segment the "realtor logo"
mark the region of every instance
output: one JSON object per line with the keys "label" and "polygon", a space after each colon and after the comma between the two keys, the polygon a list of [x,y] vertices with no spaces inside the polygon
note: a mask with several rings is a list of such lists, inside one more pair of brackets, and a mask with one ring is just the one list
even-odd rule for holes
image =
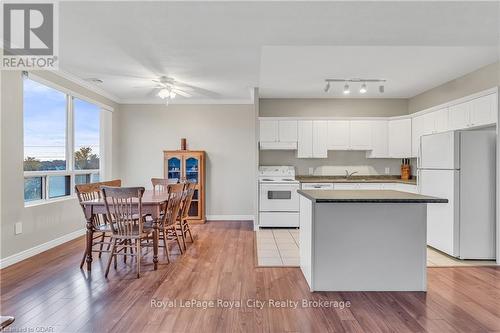
{"label": "realtor logo", "polygon": [[57,23],[56,19],[57,9],[55,2],[39,2],[35,3],[3,3],[2,8],[3,26],[3,55],[1,64],[2,69],[14,69],[18,70],[35,69],[56,69],[57,63],[56,45],[57,29]]}

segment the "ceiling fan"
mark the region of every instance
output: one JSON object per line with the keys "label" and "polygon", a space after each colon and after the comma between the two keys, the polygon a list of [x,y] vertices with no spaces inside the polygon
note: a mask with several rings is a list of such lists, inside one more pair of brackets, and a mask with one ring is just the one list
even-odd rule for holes
{"label": "ceiling fan", "polygon": [[142,88],[147,88],[149,87],[153,89],[152,93],[155,94],[162,99],[165,100],[166,104],[168,105],[170,101],[178,95],[185,97],[192,97],[191,93],[190,93],[185,90],[190,89],[190,86],[181,83],[170,77],[162,76],[157,79],[151,79],[155,83],[151,86],[141,87]]}

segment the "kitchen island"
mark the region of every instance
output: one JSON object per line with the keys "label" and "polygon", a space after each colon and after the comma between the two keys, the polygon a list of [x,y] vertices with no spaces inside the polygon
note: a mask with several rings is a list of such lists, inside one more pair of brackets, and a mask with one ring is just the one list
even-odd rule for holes
{"label": "kitchen island", "polygon": [[300,198],[300,267],[312,291],[426,291],[426,220],[427,204],[446,203],[447,199],[442,199],[404,192],[387,190],[299,190]]}

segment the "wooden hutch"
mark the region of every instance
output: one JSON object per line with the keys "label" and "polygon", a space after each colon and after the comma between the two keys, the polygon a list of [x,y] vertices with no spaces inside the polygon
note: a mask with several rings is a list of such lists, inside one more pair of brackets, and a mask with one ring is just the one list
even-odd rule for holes
{"label": "wooden hutch", "polygon": [[191,206],[189,211],[190,221],[194,223],[205,223],[205,151],[176,150],[174,151],[164,151],[164,177],[169,179],[173,184],[183,180],[196,183],[197,184]]}

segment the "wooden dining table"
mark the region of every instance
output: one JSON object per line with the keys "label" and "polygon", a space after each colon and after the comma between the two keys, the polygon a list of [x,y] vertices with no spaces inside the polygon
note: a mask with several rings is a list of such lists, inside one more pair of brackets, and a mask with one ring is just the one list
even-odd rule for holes
{"label": "wooden dining table", "polygon": [[[159,227],[158,222],[160,215],[162,205],[168,201],[169,195],[167,191],[150,190],[146,190],[143,195],[142,200],[142,214],[151,216],[153,220],[153,261],[154,269],[157,270],[158,262],[158,243]],[[103,198],[80,202],[82,203],[86,212],[85,216],[92,216],[95,214],[106,214],[107,212],[105,203]],[[92,256],[92,247],[94,227],[93,228],[92,220],[87,219],[86,228],[86,256],[87,270],[91,272],[91,267],[93,259]],[[134,213],[138,214],[138,205],[136,205]]]}

